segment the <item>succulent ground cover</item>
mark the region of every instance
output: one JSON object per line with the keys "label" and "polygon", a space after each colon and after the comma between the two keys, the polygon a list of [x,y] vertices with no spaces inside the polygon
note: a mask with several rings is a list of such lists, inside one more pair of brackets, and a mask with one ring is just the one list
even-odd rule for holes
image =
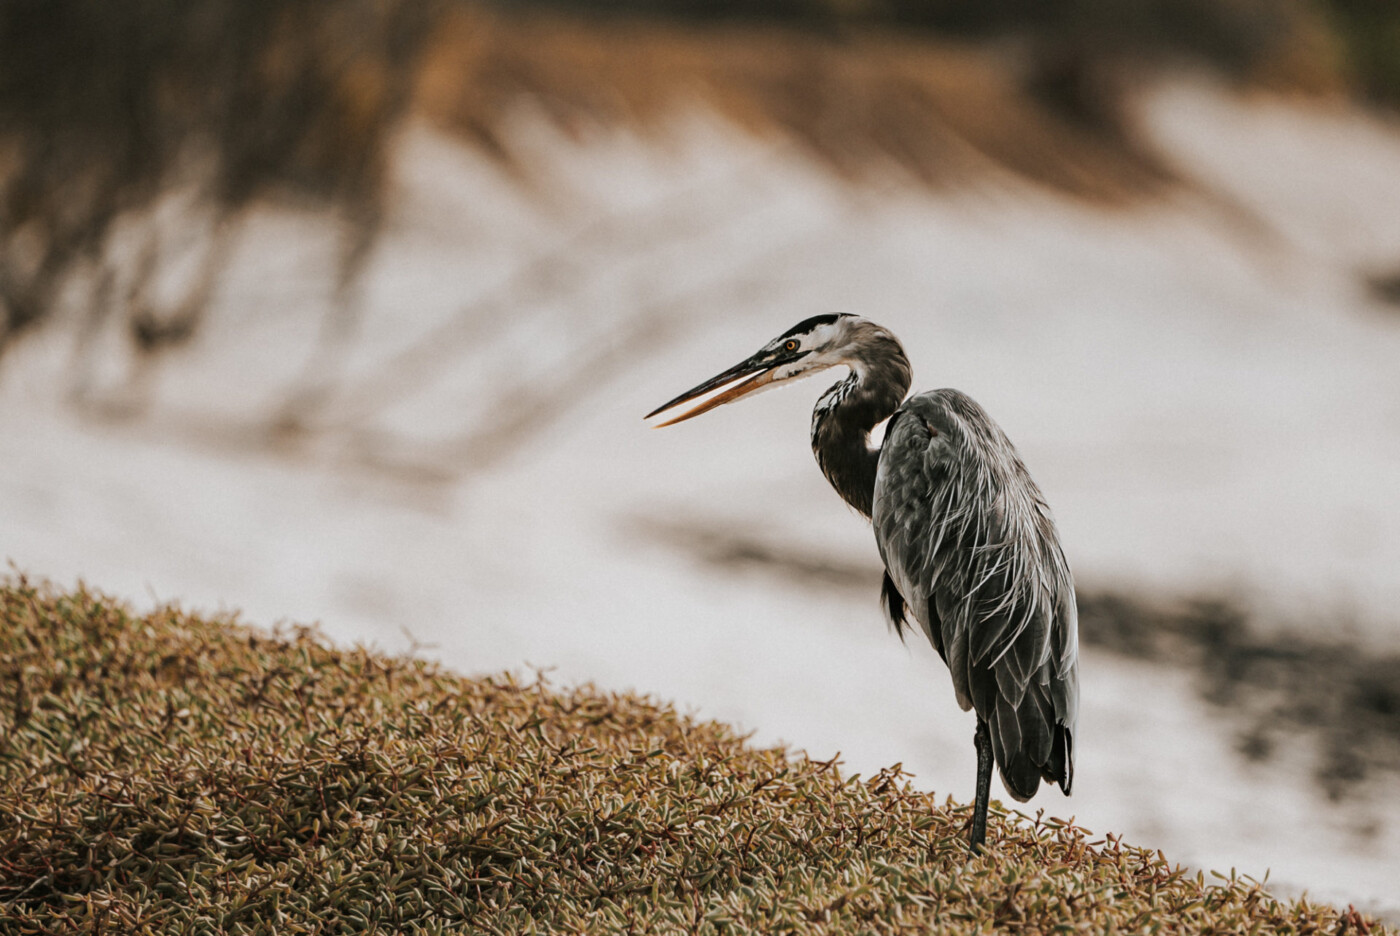
{"label": "succulent ground cover", "polygon": [[0,933],[679,932],[729,933],[940,932],[1382,933],[1382,927],[1349,910],[1275,899],[1248,877],[1207,877],[1172,866],[1160,853],[1093,837],[1073,824],[994,811],[987,854],[971,858],[962,842],[969,809],[912,789],[896,766],[873,777],[844,776],[837,765],[752,747],[726,726],[688,718],[653,700],[586,687],[564,691],[507,677],[467,679],[420,660],[333,647],[309,629],[273,634],[165,609],[143,617],[90,592],[60,593],[19,579],[0,585]]}

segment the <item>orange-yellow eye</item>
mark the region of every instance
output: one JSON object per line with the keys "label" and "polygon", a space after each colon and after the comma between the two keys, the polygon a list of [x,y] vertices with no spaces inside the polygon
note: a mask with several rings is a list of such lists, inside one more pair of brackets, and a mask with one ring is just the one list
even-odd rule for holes
{"label": "orange-yellow eye", "polygon": [[791,352],[797,350],[798,346],[798,342],[795,340],[788,340],[784,345],[784,350]]}

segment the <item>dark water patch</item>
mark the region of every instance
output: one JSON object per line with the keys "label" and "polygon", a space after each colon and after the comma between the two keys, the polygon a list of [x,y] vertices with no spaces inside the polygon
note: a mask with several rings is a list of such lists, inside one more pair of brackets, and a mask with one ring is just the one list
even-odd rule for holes
{"label": "dark water patch", "polygon": [[[1332,801],[1364,798],[1370,781],[1400,776],[1400,652],[1371,649],[1344,633],[1326,632],[1327,621],[1318,621],[1319,633],[1303,633],[1266,620],[1239,600],[1225,597],[1143,598],[1119,589],[1079,588],[1079,634],[1082,645],[1130,659],[1191,670],[1199,696],[1237,727],[1236,750],[1243,759],[1263,765],[1278,762],[1301,741],[1312,749],[1312,775],[1320,790]],[[869,595],[874,612],[882,570],[876,562],[856,562],[699,523],[643,521],[633,529],[716,568],[739,574],[761,574],[780,578],[807,589],[818,587]]]}
{"label": "dark water patch", "polygon": [[1143,600],[1119,592],[1080,589],[1079,596],[1081,642],[1140,660],[1166,663],[1195,670],[1200,696],[1240,725],[1237,748],[1242,757],[1261,763],[1273,761],[1297,739],[1306,739],[1315,747],[1314,778],[1330,799],[1338,801],[1360,793],[1363,782],[1385,773],[1400,773],[1400,653],[1372,649],[1344,637],[1277,629],[1233,599],[1204,598],[1170,602]]}
{"label": "dark water patch", "polygon": [[1400,310],[1400,267],[1388,271],[1374,273],[1364,277],[1367,289],[1372,298],[1395,309]]}
{"label": "dark water patch", "polygon": [[812,550],[805,550],[747,536],[728,528],[690,521],[665,521],[643,518],[629,524],[629,531],[689,555],[708,566],[740,574],[755,573],[778,577],[795,584],[839,590],[868,590],[873,595],[878,595],[883,570],[876,564],[851,562]]}

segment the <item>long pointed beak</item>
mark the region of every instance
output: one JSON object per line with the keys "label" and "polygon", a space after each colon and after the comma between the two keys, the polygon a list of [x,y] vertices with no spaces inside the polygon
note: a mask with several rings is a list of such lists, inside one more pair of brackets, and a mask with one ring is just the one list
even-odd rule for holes
{"label": "long pointed beak", "polygon": [[678,416],[658,424],[655,428],[670,426],[697,416],[742,397],[772,382],[774,371],[781,361],[758,362],[751,358],[689,390],[652,411],[645,418],[649,418],[697,398],[711,391],[751,374],[750,378],[734,385]]}

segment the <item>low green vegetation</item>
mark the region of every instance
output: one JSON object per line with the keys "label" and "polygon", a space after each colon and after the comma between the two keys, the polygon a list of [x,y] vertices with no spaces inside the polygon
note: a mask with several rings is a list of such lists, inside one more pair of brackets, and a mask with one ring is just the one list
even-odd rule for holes
{"label": "low green vegetation", "polygon": [[59,593],[18,580],[0,586],[0,933],[674,932],[961,932],[1380,933],[1382,928],[1350,911],[1274,899],[1249,878],[1213,879],[1173,868],[1159,853],[1092,836],[1069,823],[995,813],[987,855],[970,858],[962,842],[969,809],[911,789],[896,767],[869,778],[843,776],[837,766],[749,746],[727,726],[687,718],[651,700],[589,688],[561,691],[504,677],[468,680],[424,661],[335,648],[305,629],[275,635],[165,609],[143,617],[91,592]]}

